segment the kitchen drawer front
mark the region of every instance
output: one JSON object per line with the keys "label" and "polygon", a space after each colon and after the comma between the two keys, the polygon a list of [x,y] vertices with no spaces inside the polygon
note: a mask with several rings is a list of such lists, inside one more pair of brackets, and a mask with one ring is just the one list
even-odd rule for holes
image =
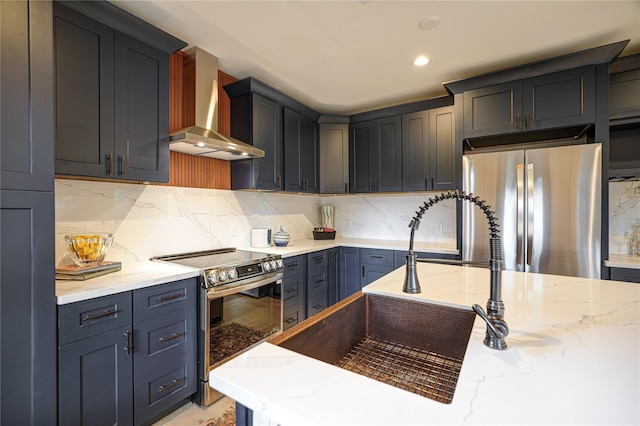
{"label": "kitchen drawer front", "polygon": [[304,294],[303,287],[304,289],[304,275],[301,273],[297,273],[291,275],[287,274],[283,279],[283,287],[282,291],[283,295],[283,300],[288,300],[295,297],[300,296]]}
{"label": "kitchen drawer front", "polygon": [[136,425],[144,423],[148,425],[148,420],[154,417],[193,394],[197,391],[196,372],[196,351],[194,350],[180,355],[152,369],[148,369],[134,376],[135,421]]}
{"label": "kitchen drawer front", "polygon": [[360,258],[361,264],[393,267],[393,263],[394,253],[392,250],[376,249],[360,249]]}
{"label": "kitchen drawer front", "polygon": [[288,329],[296,325],[300,322],[304,320],[304,306],[299,299],[295,302],[297,303],[286,304],[283,310],[283,331]]}
{"label": "kitchen drawer front", "polygon": [[158,285],[133,291],[134,315],[134,322],[142,321],[159,315],[163,315],[171,311],[191,306],[196,304],[196,294],[197,282],[196,278],[191,278],[165,284]]}
{"label": "kitchen drawer front", "polygon": [[326,268],[325,270],[319,270],[314,272],[310,271],[307,282],[307,289],[308,299],[318,294],[326,294],[328,289],[327,274]]}
{"label": "kitchen drawer front", "polygon": [[179,355],[196,349],[196,306],[191,306],[181,310],[173,311],[159,318],[154,318],[144,321],[134,323],[134,361],[136,365],[148,369]]}
{"label": "kitchen drawer front", "polygon": [[117,294],[59,306],[58,310],[59,332],[59,344],[62,345],[130,324],[132,320],[132,297],[130,291]]}
{"label": "kitchen drawer front", "polygon": [[318,294],[308,299],[307,307],[308,317],[310,317],[322,311],[327,308],[327,297],[326,293],[324,294]]}
{"label": "kitchen drawer front", "polygon": [[640,269],[622,268],[611,268],[610,273],[610,280],[640,283]]}
{"label": "kitchen drawer front", "polygon": [[328,252],[325,250],[321,250],[323,251],[314,252],[307,255],[307,267],[309,271],[321,268],[326,268],[328,264]]}
{"label": "kitchen drawer front", "polygon": [[283,259],[284,268],[284,272],[285,278],[289,274],[293,274],[299,272],[303,272],[305,268],[306,259],[306,255],[301,255]]}

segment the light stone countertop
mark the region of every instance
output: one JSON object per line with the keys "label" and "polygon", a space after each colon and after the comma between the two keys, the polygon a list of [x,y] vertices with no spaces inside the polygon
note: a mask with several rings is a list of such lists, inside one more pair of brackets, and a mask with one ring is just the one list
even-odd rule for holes
{"label": "light stone countertop", "polygon": [[604,265],[608,267],[618,268],[640,269],[640,256],[636,256],[617,254],[610,254],[609,259],[604,261]]}
{"label": "light stone countertop", "polygon": [[[170,282],[177,280],[198,276],[200,271],[196,269],[163,262],[144,261],[140,262],[123,263],[120,271],[83,281],[56,280],[56,299],[58,305],[71,303]],[[248,247],[239,247],[238,249],[263,252],[271,254],[279,254],[284,257],[288,257],[341,246],[403,250],[408,249],[408,243],[403,241],[372,240],[356,239],[339,239],[333,240],[293,240],[285,247],[254,248]],[[435,253],[458,254],[458,249],[424,244],[416,245],[416,249]]]}
{"label": "light stone countertop", "polygon": [[[503,271],[502,275],[503,299],[506,309],[505,318],[510,328],[506,351],[496,351],[484,346],[485,325],[481,319],[476,318],[452,404],[442,404],[358,375],[267,343],[262,343],[211,372],[210,384],[233,399],[254,410],[254,424],[311,425],[535,424],[640,424],[640,288],[639,284],[539,274]],[[422,293],[415,295],[403,294],[404,268],[400,268],[366,287],[365,292],[469,308],[474,302],[484,306],[489,295],[489,271],[485,269],[431,264],[418,264],[418,270]]]}

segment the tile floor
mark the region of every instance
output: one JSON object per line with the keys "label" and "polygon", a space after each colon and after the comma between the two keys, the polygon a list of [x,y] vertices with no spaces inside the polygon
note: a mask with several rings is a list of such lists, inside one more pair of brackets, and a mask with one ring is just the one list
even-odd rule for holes
{"label": "tile floor", "polygon": [[235,407],[235,401],[225,396],[208,407],[204,408],[189,402],[152,425],[153,426],[205,426],[209,423],[221,417],[225,411],[231,407]]}

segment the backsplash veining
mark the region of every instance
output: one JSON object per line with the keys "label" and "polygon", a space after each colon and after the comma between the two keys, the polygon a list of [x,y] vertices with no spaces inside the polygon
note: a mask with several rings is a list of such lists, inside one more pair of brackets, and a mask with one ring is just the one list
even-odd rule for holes
{"label": "backsplash veining", "polygon": [[[321,205],[335,205],[335,228],[339,236],[345,237],[408,241],[408,224],[416,209],[426,198],[425,194],[325,196],[286,194],[274,192],[252,192],[219,190],[57,179],[55,183],[56,237],[56,264],[70,263],[65,251],[63,236],[67,233],[94,231],[114,233],[114,243],[108,256],[110,260],[126,262],[145,260],[157,255],[226,247],[250,247],[250,228],[264,227],[276,230],[281,226],[290,234],[292,240],[312,238],[312,228],[321,225]],[[424,222],[416,236],[416,242],[439,243],[448,248],[455,248],[455,203],[441,203],[438,209],[430,210],[430,219]],[[442,223],[442,233],[437,230],[437,223]]]}
{"label": "backsplash veining", "polygon": [[636,219],[640,219],[640,182],[636,181],[628,182],[609,182],[609,252],[613,254],[628,254],[628,250],[624,235],[625,233],[630,231],[633,224]]}

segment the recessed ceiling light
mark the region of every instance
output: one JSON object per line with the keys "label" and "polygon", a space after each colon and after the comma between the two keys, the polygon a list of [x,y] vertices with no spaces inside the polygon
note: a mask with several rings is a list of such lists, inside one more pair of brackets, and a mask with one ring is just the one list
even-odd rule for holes
{"label": "recessed ceiling light", "polygon": [[440,21],[440,18],[436,16],[433,16],[422,19],[419,23],[419,28],[423,30],[429,30],[434,28],[439,25]]}
{"label": "recessed ceiling light", "polygon": [[416,58],[413,63],[414,65],[419,67],[427,65],[429,62],[429,58],[423,55],[421,55]]}
{"label": "recessed ceiling light", "polygon": [[198,142],[193,145],[195,147],[201,148],[205,147],[205,144],[202,142]]}

